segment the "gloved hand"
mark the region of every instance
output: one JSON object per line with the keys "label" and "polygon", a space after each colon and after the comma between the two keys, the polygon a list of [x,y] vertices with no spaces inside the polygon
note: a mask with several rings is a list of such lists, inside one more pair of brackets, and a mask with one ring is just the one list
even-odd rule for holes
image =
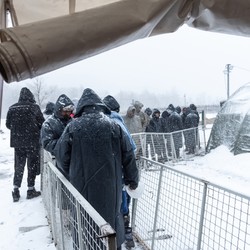
{"label": "gloved hand", "polygon": [[137,188],[138,184],[134,183],[130,183],[132,184],[129,184],[129,188],[132,190],[135,190]]}

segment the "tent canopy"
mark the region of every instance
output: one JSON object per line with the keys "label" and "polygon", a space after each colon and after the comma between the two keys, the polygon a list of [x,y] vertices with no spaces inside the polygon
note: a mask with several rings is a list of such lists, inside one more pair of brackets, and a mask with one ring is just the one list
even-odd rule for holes
{"label": "tent canopy", "polygon": [[[204,30],[244,36],[250,36],[250,0],[244,0],[119,0],[41,0],[37,1],[31,0],[0,0],[1,29],[0,34],[0,73],[6,82],[20,81],[38,76],[97,54],[136,40],[150,36],[174,32],[184,24]],[[10,13],[14,28],[4,28],[6,20],[5,15],[7,9]]]}
{"label": "tent canopy", "polygon": [[223,105],[220,111],[217,115],[212,128],[209,139],[207,147],[207,152],[221,145],[225,145],[236,155],[241,153],[250,152],[250,83],[247,83],[236,91]]}

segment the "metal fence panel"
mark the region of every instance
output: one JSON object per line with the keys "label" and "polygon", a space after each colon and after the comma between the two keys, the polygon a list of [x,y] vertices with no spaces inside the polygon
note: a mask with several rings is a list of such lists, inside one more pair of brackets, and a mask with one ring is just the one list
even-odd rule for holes
{"label": "metal fence panel", "polygon": [[43,200],[48,213],[48,219],[50,224],[53,237],[57,249],[68,250],[72,249],[77,250],[90,249],[97,250],[104,250],[108,249],[112,250],[116,250],[116,241],[115,232],[112,228],[94,209],[59,171],[54,165],[54,163],[51,159],[49,154],[46,151],[44,159],[45,160],[42,172],[43,187],[42,192]]}
{"label": "metal fence panel", "polygon": [[[218,185],[179,171],[173,168],[174,164],[184,160],[189,160],[185,152],[184,131],[181,131],[183,144],[181,150],[180,158],[175,157],[175,147],[173,134],[166,134],[142,133],[133,135],[137,145],[138,166],[140,170],[140,181],[145,182],[145,191],[139,200],[133,200],[132,207],[132,224],[134,235],[141,243],[143,249],[160,250],[170,249],[175,250],[250,250],[250,226],[249,222],[250,202],[250,197],[235,192]],[[45,158],[45,163],[42,172],[42,193],[45,206],[48,212],[48,216],[55,242],[58,249],[116,249],[114,231],[72,186],[51,162],[50,158]],[[196,146],[197,154],[205,151],[205,143],[199,136],[199,142]],[[171,152],[167,143],[170,142]],[[204,133],[199,130],[199,134]]]}
{"label": "metal fence panel", "polygon": [[212,250],[217,249],[236,250],[240,249],[245,250],[250,249],[250,231],[249,218],[250,198],[233,191],[181,172],[171,167],[152,160],[144,158],[140,158],[139,163],[141,176],[139,180],[145,183],[145,190],[141,198],[136,201],[136,209],[133,210],[134,214],[133,226],[136,237],[144,243],[146,249],[152,249],[163,250],[168,249],[175,250],[188,250],[195,249]]}
{"label": "metal fence panel", "polygon": [[137,149],[136,153],[138,159],[141,156],[158,161],[162,163],[174,164],[180,161],[187,161],[191,158],[198,155],[204,155],[206,148],[206,138],[205,129],[198,127],[172,132],[174,133],[144,133],[132,134],[132,137],[136,143]]}
{"label": "metal fence panel", "polygon": [[211,185],[208,189],[206,204],[204,226],[203,230],[202,249],[227,249],[229,250],[250,249],[250,233],[249,216],[250,200],[242,196],[223,189]]}

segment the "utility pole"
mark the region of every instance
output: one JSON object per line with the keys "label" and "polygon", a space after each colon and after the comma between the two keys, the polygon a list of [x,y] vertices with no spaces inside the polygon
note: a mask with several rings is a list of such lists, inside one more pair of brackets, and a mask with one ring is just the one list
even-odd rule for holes
{"label": "utility pole", "polygon": [[230,64],[226,64],[224,73],[227,75],[227,99],[229,98],[230,94],[230,77],[229,77],[231,70],[232,72],[233,66]]}

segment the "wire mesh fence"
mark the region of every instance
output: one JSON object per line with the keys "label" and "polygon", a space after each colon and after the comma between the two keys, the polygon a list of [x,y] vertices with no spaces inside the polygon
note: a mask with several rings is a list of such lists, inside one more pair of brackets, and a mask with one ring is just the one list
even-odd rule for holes
{"label": "wire mesh fence", "polygon": [[57,249],[68,250],[72,249],[77,250],[89,249],[98,250],[103,250],[107,249],[116,250],[116,241],[115,232],[112,228],[94,209],[60,172],[55,166],[53,161],[48,153],[45,151],[44,164],[42,170],[42,194],[45,207],[48,213],[48,220],[51,227],[52,235]]}
{"label": "wire mesh fence", "polygon": [[143,156],[153,160],[158,161],[162,163],[167,163],[172,164],[181,161],[186,161],[195,156],[200,155],[204,155],[206,151],[206,132],[204,128],[198,127],[177,131],[170,133],[145,133],[132,134],[132,138],[133,138],[136,144],[137,148],[137,158]]}
{"label": "wire mesh fence", "polygon": [[145,189],[141,198],[133,201],[133,212],[132,225],[135,235],[147,249],[166,250],[164,249],[179,250],[203,249],[204,250],[225,249],[229,250],[250,249],[250,231],[249,218],[250,198],[235,192],[178,171],[166,165],[142,157],[139,162],[141,173],[140,180],[145,183]]}

